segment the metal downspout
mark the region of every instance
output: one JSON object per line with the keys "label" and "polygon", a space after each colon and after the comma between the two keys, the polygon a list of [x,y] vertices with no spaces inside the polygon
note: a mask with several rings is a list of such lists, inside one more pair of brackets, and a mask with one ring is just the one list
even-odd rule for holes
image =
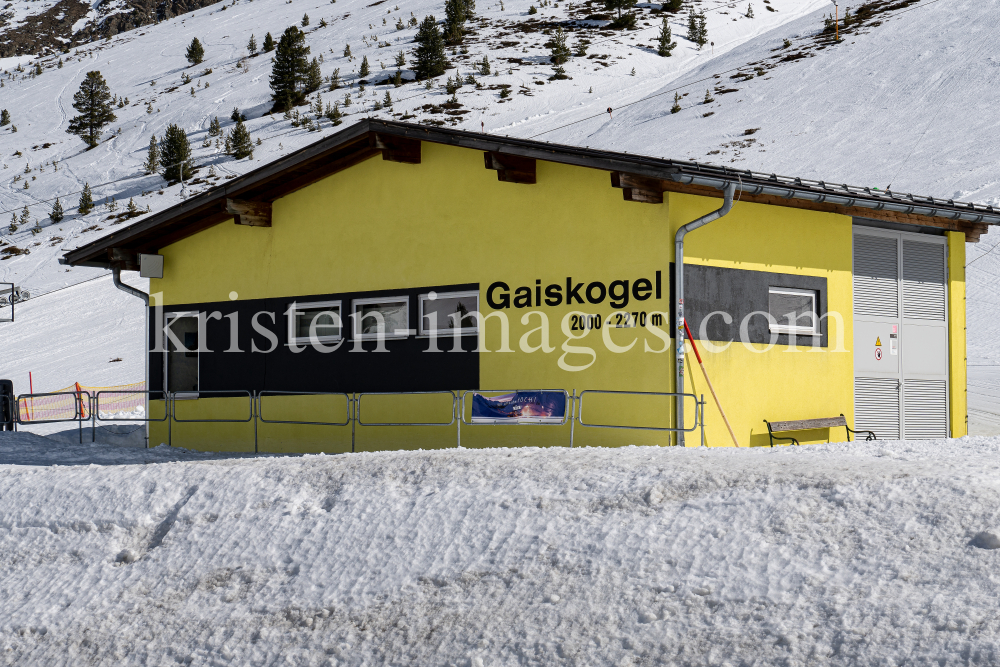
{"label": "metal downspout", "polygon": [[[685,346],[684,315],[684,283],[683,279],[684,255],[684,238],[687,233],[706,225],[728,214],[732,209],[736,183],[726,182],[722,189],[724,196],[723,207],[678,228],[675,238],[675,270],[676,307],[675,340],[675,392],[681,395],[684,391],[684,368]],[[684,419],[684,397],[676,396],[677,430],[677,446],[685,446]]]}
{"label": "metal downspout", "polygon": [[[144,309],[146,322],[144,348],[148,348],[145,351],[145,377],[146,391],[149,392],[149,353],[148,349],[149,339],[149,326],[150,322],[149,311],[149,295],[142,291],[122,283],[120,274],[121,270],[117,267],[112,267],[113,284],[120,290],[141,299],[145,305]],[[149,422],[145,422],[145,430],[146,448],[149,449]],[[144,406],[146,410],[147,417],[149,412],[148,398],[149,394],[147,393],[147,399]]]}

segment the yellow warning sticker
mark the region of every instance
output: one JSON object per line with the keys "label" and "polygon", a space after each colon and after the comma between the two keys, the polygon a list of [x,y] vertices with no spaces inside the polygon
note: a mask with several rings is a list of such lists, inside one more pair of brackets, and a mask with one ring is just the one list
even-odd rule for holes
{"label": "yellow warning sticker", "polygon": [[880,340],[880,336],[879,338],[878,336],[875,344],[876,346],[880,346],[882,345]]}

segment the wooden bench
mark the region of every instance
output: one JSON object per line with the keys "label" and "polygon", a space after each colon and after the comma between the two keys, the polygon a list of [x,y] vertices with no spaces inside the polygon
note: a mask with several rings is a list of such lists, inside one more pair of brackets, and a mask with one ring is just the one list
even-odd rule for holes
{"label": "wooden bench", "polygon": [[847,431],[848,442],[851,442],[851,433],[867,433],[866,442],[878,439],[874,432],[862,430],[858,431],[850,428],[843,414],[838,417],[811,419],[804,420],[773,422],[764,421],[768,428],[771,448],[776,440],[787,440],[796,445],[800,444],[797,439],[790,437],[778,437],[773,434],[776,432],[786,432],[838,427],[845,427]]}

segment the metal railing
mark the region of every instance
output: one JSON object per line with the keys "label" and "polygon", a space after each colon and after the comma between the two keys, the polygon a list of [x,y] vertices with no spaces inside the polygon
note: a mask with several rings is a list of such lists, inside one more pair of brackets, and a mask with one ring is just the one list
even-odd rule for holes
{"label": "metal railing", "polygon": [[[83,441],[82,430],[83,421],[92,421],[91,396],[87,391],[73,391],[69,392],[55,392],[21,395],[17,397],[15,404],[15,416],[18,423],[23,425],[44,424],[64,422],[77,422],[79,429],[79,435],[80,445]],[[64,400],[41,400],[54,397],[68,397]],[[40,414],[42,418],[36,418],[36,413]],[[23,414],[22,418],[22,400],[23,402]],[[35,402],[39,401],[40,405]]]}
{"label": "metal railing", "polygon": [[[689,393],[612,391],[608,390],[584,390],[579,394],[562,389],[540,390],[469,390],[456,393],[449,390],[405,392],[364,392],[350,395],[343,392],[219,390],[201,390],[197,392],[174,392],[129,390],[100,391],[92,397],[88,391],[23,394],[16,397],[13,411],[14,423],[24,425],[63,422],[75,422],[79,424],[82,445],[82,423],[89,420],[96,430],[96,421],[126,421],[150,423],[168,423],[167,444],[172,447],[173,423],[253,423],[254,453],[259,453],[259,424],[301,425],[339,427],[351,426],[351,452],[355,451],[357,427],[416,426],[456,427],[456,447],[461,447],[461,427],[486,425],[501,426],[570,426],[569,446],[574,447],[575,427],[621,429],[666,432],[692,432],[700,429],[702,446],[705,442],[704,425],[705,399]],[[586,423],[583,417],[583,399],[586,394],[603,395],[672,397],[676,400],[692,399],[695,403],[695,419],[693,425],[686,429],[643,425]],[[465,418],[467,395],[500,394],[559,393],[563,395],[564,407],[561,418],[518,419],[512,418]],[[394,396],[407,397],[428,395],[450,396],[452,403],[450,421],[362,421],[361,400],[367,396]],[[346,402],[346,419],[341,421],[267,419],[264,415],[264,398],[271,396],[342,396]],[[248,398],[248,416],[236,418],[183,418],[178,416],[177,403],[193,402],[203,398],[228,398]],[[101,395],[140,394],[146,395],[146,409],[142,417],[101,416]],[[68,396],[72,404],[73,415],[47,419],[34,419],[35,400],[55,396]],[[164,412],[163,417],[151,418],[149,404],[163,400]],[[8,401],[13,397],[0,396]],[[49,410],[43,405],[40,410]]]}
{"label": "metal railing", "polygon": [[[576,399],[578,406],[577,422],[583,427],[596,428],[640,430],[681,433],[686,433],[701,429],[701,446],[705,445],[704,426],[704,409],[705,403],[704,396],[700,397],[690,393],[617,391],[613,390],[583,390]],[[695,403],[695,417],[693,425],[688,429],[680,428],[646,426],[601,424],[587,423],[583,421],[583,399],[586,394],[605,395],[640,396],[660,396],[673,397],[678,401],[682,401],[686,398],[692,398]]]}

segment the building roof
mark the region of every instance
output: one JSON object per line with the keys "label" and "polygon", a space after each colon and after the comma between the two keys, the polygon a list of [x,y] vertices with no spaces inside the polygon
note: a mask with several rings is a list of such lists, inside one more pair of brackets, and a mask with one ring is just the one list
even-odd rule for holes
{"label": "building roof", "polygon": [[[155,253],[163,247],[235,216],[230,201],[267,203],[381,153],[384,159],[419,163],[419,142],[432,142],[483,151],[487,155],[486,168],[497,169],[499,179],[533,183],[534,159],[610,171],[613,185],[622,188],[626,200],[642,202],[661,201],[664,190],[721,197],[720,189],[726,182],[735,182],[742,201],[834,212],[886,221],[962,232],[973,242],[992,225],[1000,225],[1000,209],[969,203],[729,168],[686,161],[666,159],[385,120],[364,119],[334,134],[235,179],[226,182],[63,255],[62,264],[105,267],[137,253]],[[525,182],[523,171],[530,162],[531,180]]]}

